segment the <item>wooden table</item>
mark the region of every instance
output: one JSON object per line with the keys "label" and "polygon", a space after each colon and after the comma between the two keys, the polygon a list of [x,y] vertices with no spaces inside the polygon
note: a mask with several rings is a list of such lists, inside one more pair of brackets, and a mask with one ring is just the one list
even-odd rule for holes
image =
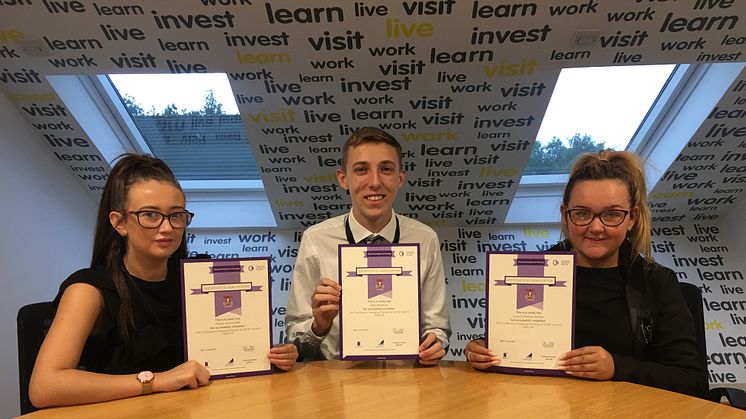
{"label": "wooden table", "polygon": [[486,373],[475,371],[466,362],[444,361],[437,367],[417,367],[407,361],[377,361],[363,362],[322,361],[298,364],[291,372],[215,381],[208,386],[198,389],[156,394],[97,404],[47,409],[32,413],[27,417],[72,418],[97,418],[134,417],[183,418],[243,417],[364,418],[440,417],[453,418],[514,417],[530,418],[539,417],[580,417],[597,418],[620,417],[672,417],[711,418],[746,417],[746,412],[727,406],[671,392],[624,382],[597,382],[565,377],[544,377]]}

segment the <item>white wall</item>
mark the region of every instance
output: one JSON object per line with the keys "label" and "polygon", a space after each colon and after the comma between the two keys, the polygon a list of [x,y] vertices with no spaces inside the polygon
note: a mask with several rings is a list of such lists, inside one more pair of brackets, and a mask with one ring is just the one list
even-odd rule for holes
{"label": "white wall", "polygon": [[97,203],[90,197],[62,163],[56,160],[41,143],[37,132],[31,128],[4,95],[0,95],[0,180],[0,196],[2,200],[0,207],[0,337],[0,417],[11,417],[19,414],[16,329],[17,310],[24,304],[52,299],[60,283],[73,271],[89,263]]}
{"label": "white wall", "polygon": [[[745,256],[746,254],[746,219],[744,219],[744,214],[746,214],[746,200],[740,199],[737,203],[726,215],[721,222],[721,226],[728,239],[727,241],[733,245],[734,254]],[[742,263],[746,264],[746,260],[741,259]]]}

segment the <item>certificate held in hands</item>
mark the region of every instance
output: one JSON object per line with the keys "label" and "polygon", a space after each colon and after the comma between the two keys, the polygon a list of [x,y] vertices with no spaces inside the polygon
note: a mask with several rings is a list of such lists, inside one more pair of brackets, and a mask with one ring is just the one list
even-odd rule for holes
{"label": "certificate held in hands", "polygon": [[377,244],[373,245],[339,245],[339,282],[342,288],[339,316],[340,334],[340,352],[342,360],[389,359],[417,359],[420,341],[420,277],[418,244]]}
{"label": "certificate held in hands", "polygon": [[569,252],[521,252],[517,253],[491,252],[487,254],[487,285],[486,289],[487,311],[485,340],[487,347],[497,354],[500,359],[500,365],[492,368],[496,371],[548,375],[566,375],[556,364],[559,356],[573,348],[574,326],[574,280],[575,268],[574,254]]}
{"label": "certificate held in hands", "polygon": [[211,372],[211,378],[229,378],[246,375],[271,373],[271,366],[267,356],[272,343],[270,258],[243,258],[237,259],[203,260],[182,260],[182,286],[185,348],[186,358],[200,362]]}

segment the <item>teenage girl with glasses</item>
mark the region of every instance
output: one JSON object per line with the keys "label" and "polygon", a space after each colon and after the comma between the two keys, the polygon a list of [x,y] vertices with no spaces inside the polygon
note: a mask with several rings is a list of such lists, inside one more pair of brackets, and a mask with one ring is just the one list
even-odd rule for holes
{"label": "teenage girl with glasses", "polygon": [[[568,375],[589,379],[628,381],[701,397],[707,390],[706,372],[698,357],[693,321],[679,287],[676,275],[672,270],[653,262],[650,233],[650,221],[643,170],[637,157],[633,153],[605,150],[598,153],[582,155],[572,169],[560,209],[563,241],[550,250],[576,252],[575,348],[559,357],[558,364]],[[482,370],[500,364],[497,355],[485,347],[484,339],[468,342],[465,352],[467,359],[474,368]]]}
{"label": "teenage girl with glasses", "polygon": [[[72,274],[61,286],[55,301],[57,312],[48,334],[39,352],[31,379],[29,393],[33,406],[40,407],[89,403],[117,399],[155,392],[175,391],[185,387],[195,388],[209,383],[210,374],[204,366],[192,360],[184,361],[179,260],[187,257],[184,230],[191,221],[193,214],[186,210],[185,196],[172,172],[162,160],[153,157],[130,154],[121,158],[112,169],[103,191],[98,213],[91,265]],[[297,351],[293,344],[272,348],[268,356],[272,364],[283,370],[289,369],[296,363]]]}

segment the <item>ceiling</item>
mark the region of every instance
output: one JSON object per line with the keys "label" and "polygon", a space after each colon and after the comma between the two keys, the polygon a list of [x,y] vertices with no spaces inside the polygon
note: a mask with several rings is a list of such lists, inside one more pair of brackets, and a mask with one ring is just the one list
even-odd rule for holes
{"label": "ceiling", "polygon": [[299,228],[341,212],[336,204],[348,200],[333,181],[341,146],[354,127],[374,125],[387,129],[404,143],[407,184],[396,205],[397,210],[437,227],[504,224],[510,212],[517,221],[543,221],[524,215],[556,207],[547,203],[547,185],[518,188],[531,148],[519,145],[534,141],[560,71],[567,67],[657,64],[692,64],[678,91],[659,101],[659,108],[645,122],[646,143],[638,150],[647,160],[654,187],[649,197],[659,221],[715,219],[725,214],[741,198],[746,175],[746,154],[744,46],[746,3],[721,0],[688,2],[629,2],[565,1],[535,2],[441,1],[363,2],[331,1],[316,6],[307,3],[203,0],[187,4],[174,0],[120,5],[111,2],[45,1],[0,1],[0,88],[39,134],[39,138],[92,195],[99,193],[106,176],[81,178],[81,171],[107,171],[106,153],[95,146],[97,135],[71,111],[77,100],[52,86],[45,76],[120,73],[227,72],[266,189],[268,209],[279,228]]}

